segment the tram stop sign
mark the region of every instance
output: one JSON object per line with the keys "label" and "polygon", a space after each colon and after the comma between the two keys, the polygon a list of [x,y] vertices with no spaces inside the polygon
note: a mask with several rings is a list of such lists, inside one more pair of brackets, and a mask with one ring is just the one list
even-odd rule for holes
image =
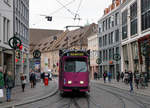
{"label": "tram stop sign", "polygon": [[120,54],[114,54],[113,56],[113,60],[118,61],[121,59],[121,58]]}
{"label": "tram stop sign", "polygon": [[102,62],[100,58],[97,58],[96,61],[97,64],[101,64],[101,62]]}
{"label": "tram stop sign", "polygon": [[33,57],[36,58],[40,58],[41,54],[42,53],[38,50],[35,50],[33,53]]}

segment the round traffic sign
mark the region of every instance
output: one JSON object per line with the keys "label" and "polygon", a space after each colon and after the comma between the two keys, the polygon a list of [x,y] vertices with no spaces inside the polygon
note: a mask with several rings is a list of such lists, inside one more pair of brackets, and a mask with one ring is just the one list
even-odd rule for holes
{"label": "round traffic sign", "polygon": [[38,50],[35,50],[33,53],[33,57],[36,58],[40,58],[41,54],[42,53]]}
{"label": "round traffic sign", "polygon": [[23,45],[22,44],[21,40],[19,40],[21,39],[15,36],[13,37],[11,37],[8,42],[10,47],[14,49],[15,51],[18,47],[19,49],[19,46]]}
{"label": "round traffic sign", "polygon": [[121,58],[120,54],[114,54],[113,56],[113,60],[118,61],[121,59]]}
{"label": "round traffic sign", "polygon": [[101,64],[102,62],[103,61],[99,58],[97,58],[96,61],[97,64]]}

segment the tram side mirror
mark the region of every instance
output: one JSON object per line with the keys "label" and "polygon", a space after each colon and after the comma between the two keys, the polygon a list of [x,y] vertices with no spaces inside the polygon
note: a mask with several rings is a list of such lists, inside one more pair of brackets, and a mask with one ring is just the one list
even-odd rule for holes
{"label": "tram side mirror", "polygon": [[61,56],[63,52],[62,50],[59,50],[59,56]]}
{"label": "tram side mirror", "polygon": [[90,56],[90,50],[89,50],[87,52]]}

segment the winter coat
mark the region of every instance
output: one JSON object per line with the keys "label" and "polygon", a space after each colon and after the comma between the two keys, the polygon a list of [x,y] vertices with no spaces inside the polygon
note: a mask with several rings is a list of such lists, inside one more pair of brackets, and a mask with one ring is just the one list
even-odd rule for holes
{"label": "winter coat", "polygon": [[12,77],[13,76],[6,75],[5,84],[6,88],[10,88],[10,89],[14,87],[14,81]]}
{"label": "winter coat", "polygon": [[0,88],[1,90],[4,86],[4,77],[2,72],[0,72]]}
{"label": "winter coat", "polygon": [[131,73],[129,73],[129,82],[131,82],[132,84],[133,80],[133,74]]}
{"label": "winter coat", "polygon": [[31,73],[30,77],[30,81],[32,81],[36,79],[36,77],[34,73]]}

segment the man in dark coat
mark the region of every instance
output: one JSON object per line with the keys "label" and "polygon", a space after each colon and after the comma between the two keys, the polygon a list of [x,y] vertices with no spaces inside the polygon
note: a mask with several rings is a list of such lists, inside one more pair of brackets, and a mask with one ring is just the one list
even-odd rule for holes
{"label": "man in dark coat", "polygon": [[97,80],[97,72],[94,72],[94,79]]}
{"label": "man in dark coat", "polygon": [[133,90],[133,75],[131,71],[129,71],[129,80],[130,88],[130,92],[134,91]]}
{"label": "man in dark coat", "polygon": [[34,88],[36,84],[36,76],[34,72],[32,71],[30,72],[32,72],[30,76],[30,78],[31,88]]}
{"label": "man in dark coat", "polygon": [[106,70],[103,74],[104,84],[106,81],[107,73]]}

